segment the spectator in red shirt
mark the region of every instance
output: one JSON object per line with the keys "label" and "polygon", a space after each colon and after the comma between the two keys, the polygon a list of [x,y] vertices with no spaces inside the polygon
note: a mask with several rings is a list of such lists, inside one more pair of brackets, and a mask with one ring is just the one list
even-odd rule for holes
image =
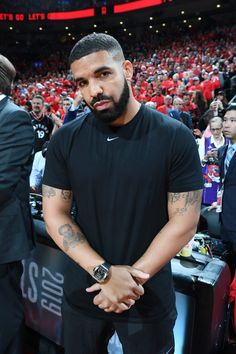
{"label": "spectator in red shirt", "polygon": [[151,97],[151,102],[154,102],[156,106],[156,108],[160,106],[164,105],[164,94],[163,96],[161,87],[157,87],[155,94],[154,92],[152,99]]}
{"label": "spectator in red shirt", "polygon": [[188,88],[188,92],[192,93],[197,90],[202,90],[202,88],[200,84],[200,80],[199,77],[195,76],[197,77],[193,77],[193,84]]}
{"label": "spectator in red shirt", "polygon": [[169,80],[167,73],[166,75],[166,73],[164,74],[162,75],[164,76],[160,75],[161,87],[164,93],[167,94],[168,94],[168,89],[170,88],[171,84],[170,78]]}
{"label": "spectator in red shirt", "polygon": [[177,87],[175,97],[183,98],[183,96],[186,91],[186,86],[182,83]]}
{"label": "spectator in red shirt", "polygon": [[54,89],[53,87],[50,91],[50,95],[45,98],[45,102],[50,104],[52,108],[52,109],[54,112],[58,111],[59,107],[60,96],[58,95],[57,95],[55,87]]}
{"label": "spectator in red shirt", "polygon": [[172,96],[168,95],[164,97],[164,105],[157,107],[157,110],[164,114],[169,114],[170,110],[172,110],[173,106],[172,105],[172,100],[173,102]]}
{"label": "spectator in red shirt", "polygon": [[140,86],[135,86],[134,89],[134,97],[139,101],[140,101],[140,97],[141,95],[140,90]]}
{"label": "spectator in red shirt", "polygon": [[181,83],[181,81],[179,79],[179,74],[177,73],[175,73],[172,78],[172,79],[169,80],[169,87],[167,89],[167,93],[171,95],[174,95],[176,92],[177,88]]}
{"label": "spectator in red shirt", "polygon": [[185,112],[189,113],[192,119],[192,125],[193,129],[197,129],[200,118],[201,115],[197,105],[193,102],[191,102],[191,97],[189,93],[185,93],[183,96],[183,112]]}
{"label": "spectator in red shirt", "polygon": [[149,84],[147,90],[145,94],[145,101],[147,102],[151,101],[151,100],[153,96],[154,91],[153,89],[153,85],[151,84]]}
{"label": "spectator in red shirt", "polygon": [[212,100],[214,97],[214,85],[209,74],[210,73],[204,72],[202,74],[203,80],[200,85],[203,92],[203,94],[208,103],[209,104]]}

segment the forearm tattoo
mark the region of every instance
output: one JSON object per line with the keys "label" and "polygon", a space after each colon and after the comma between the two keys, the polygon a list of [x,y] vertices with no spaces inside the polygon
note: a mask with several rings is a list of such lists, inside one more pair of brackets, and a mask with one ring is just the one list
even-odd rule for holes
{"label": "forearm tattoo", "polygon": [[42,195],[45,197],[50,198],[55,196],[56,194],[56,193],[55,189],[49,186],[45,185],[43,185],[42,188]]}
{"label": "forearm tattoo", "polygon": [[184,215],[187,211],[190,206],[194,207],[196,211],[200,209],[202,194],[201,190],[195,190],[197,191],[193,191],[184,193],[170,193],[169,196],[169,200],[170,204],[174,204],[178,202],[180,202],[184,203],[182,207],[177,207],[176,210],[177,214],[182,215]]}
{"label": "forearm tattoo", "polygon": [[79,243],[83,243],[86,242],[86,239],[84,235],[81,231],[77,231],[73,230],[72,225],[73,224],[63,224],[65,225],[61,225],[58,229],[58,233],[63,237],[63,246],[66,252],[67,250],[68,252],[69,248],[73,248],[77,246]]}

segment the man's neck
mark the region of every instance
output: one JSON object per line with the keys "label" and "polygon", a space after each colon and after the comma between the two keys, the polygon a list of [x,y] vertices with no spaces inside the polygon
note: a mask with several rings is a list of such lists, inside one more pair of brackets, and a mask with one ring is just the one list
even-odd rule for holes
{"label": "man's neck", "polygon": [[140,108],[141,104],[132,96],[130,99],[125,112],[123,115],[113,122],[112,122],[111,126],[116,127],[118,127],[126,124],[132,120],[138,112]]}
{"label": "man's neck", "polygon": [[43,113],[42,112],[38,113],[35,113],[33,110],[32,113],[35,119],[38,120],[42,120],[43,118]]}

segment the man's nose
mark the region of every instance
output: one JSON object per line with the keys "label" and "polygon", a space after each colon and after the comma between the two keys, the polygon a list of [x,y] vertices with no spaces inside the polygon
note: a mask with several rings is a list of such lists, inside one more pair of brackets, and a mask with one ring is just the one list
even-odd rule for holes
{"label": "man's nose", "polygon": [[94,80],[95,81],[90,82],[89,87],[89,93],[92,99],[93,98],[98,96],[98,95],[103,93],[103,89],[100,83]]}
{"label": "man's nose", "polygon": [[223,128],[225,128],[229,127],[229,121],[227,120],[228,121],[224,121],[223,124]]}

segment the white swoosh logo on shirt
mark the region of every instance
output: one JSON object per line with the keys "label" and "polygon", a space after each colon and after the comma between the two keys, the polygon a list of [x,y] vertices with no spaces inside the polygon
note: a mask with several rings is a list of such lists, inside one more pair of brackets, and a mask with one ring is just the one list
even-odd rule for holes
{"label": "white swoosh logo on shirt", "polygon": [[107,141],[109,142],[117,139],[120,137],[112,137],[114,138],[107,137]]}

